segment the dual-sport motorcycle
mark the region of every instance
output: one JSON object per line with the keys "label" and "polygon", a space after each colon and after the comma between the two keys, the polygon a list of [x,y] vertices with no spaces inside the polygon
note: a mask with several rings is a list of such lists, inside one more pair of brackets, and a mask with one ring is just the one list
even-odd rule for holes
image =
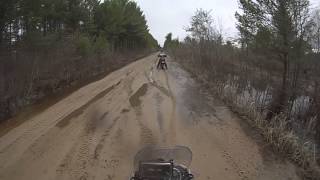
{"label": "dual-sport motorcycle", "polygon": [[167,56],[168,55],[162,53],[158,55],[159,59],[157,67],[157,69],[161,69],[164,70],[168,69],[167,64],[165,59]]}
{"label": "dual-sport motorcycle", "polygon": [[147,147],[138,152],[135,157],[134,164],[135,173],[131,180],[191,180],[195,177],[191,173],[189,169],[192,159],[192,153],[190,149],[186,147],[182,146],[177,146],[173,148],[163,148]]}

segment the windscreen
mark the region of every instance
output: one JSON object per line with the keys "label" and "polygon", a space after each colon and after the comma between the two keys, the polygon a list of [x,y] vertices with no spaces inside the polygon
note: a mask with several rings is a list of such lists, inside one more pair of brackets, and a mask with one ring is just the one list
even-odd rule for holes
{"label": "windscreen", "polygon": [[192,159],[192,154],[191,150],[187,147],[181,146],[174,146],[176,147],[168,148],[148,147],[146,147],[139,151],[136,155],[134,161],[134,167],[137,171],[139,167],[139,162],[152,161],[156,161],[161,160],[168,161],[173,160],[175,164],[179,164],[188,167],[190,166]]}

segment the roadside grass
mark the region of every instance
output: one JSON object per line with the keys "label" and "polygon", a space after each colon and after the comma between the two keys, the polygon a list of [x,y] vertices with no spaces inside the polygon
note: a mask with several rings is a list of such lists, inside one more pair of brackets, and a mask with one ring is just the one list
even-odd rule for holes
{"label": "roadside grass", "polygon": [[[284,157],[289,159],[300,167],[299,175],[304,179],[313,180],[320,180],[320,168],[317,162],[317,153],[314,147],[314,143],[310,141],[302,141],[293,131],[288,128],[288,120],[285,114],[281,113],[275,116],[269,122],[265,118],[266,113],[267,115],[266,109],[260,110],[255,103],[259,97],[255,96],[256,97],[245,98],[234,89],[226,82],[211,82],[208,77],[201,72],[198,71],[195,67],[183,62],[179,61],[181,65],[202,83],[208,87],[212,93],[230,107],[231,110],[241,118],[249,123],[253,128],[257,129],[267,142],[271,145],[273,149]],[[233,83],[237,82],[230,82]]]}

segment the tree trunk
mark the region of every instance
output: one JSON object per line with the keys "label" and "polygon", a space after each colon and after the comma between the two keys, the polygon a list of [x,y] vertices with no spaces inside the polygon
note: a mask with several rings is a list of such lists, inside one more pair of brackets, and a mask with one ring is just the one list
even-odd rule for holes
{"label": "tree trunk", "polygon": [[43,20],[43,36],[46,36],[47,32],[47,22],[45,17]]}
{"label": "tree trunk", "polygon": [[0,28],[0,48],[2,43],[3,41],[3,37],[4,27],[1,23]]}
{"label": "tree trunk", "polygon": [[288,74],[289,68],[288,53],[283,53],[282,57],[281,57],[283,64],[282,85],[281,83],[281,89],[277,89],[281,92],[273,92],[274,96],[266,118],[268,120],[270,120],[275,116],[279,114],[283,111],[286,106],[288,98]]}
{"label": "tree trunk", "polygon": [[319,114],[320,110],[320,98],[318,97],[316,97],[315,108],[315,112],[317,112],[319,113],[316,113],[316,117],[317,117],[315,122],[315,126],[314,128],[315,132],[314,136],[317,146],[316,145],[317,149],[317,151],[316,149],[317,155],[316,160],[319,165],[320,165],[320,118]]}
{"label": "tree trunk", "polygon": [[317,53],[320,53],[320,28],[318,28],[317,37]]}

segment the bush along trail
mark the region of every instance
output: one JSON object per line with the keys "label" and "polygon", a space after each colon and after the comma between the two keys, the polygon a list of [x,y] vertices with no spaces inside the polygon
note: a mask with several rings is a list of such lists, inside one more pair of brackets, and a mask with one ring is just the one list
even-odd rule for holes
{"label": "bush along trail", "polygon": [[[267,142],[271,144],[273,148],[284,156],[290,159],[302,168],[301,174],[308,179],[320,179],[320,144],[319,85],[319,62],[320,54],[314,41],[308,41],[308,37],[317,33],[311,29],[319,26],[310,26],[311,21],[317,22],[317,14],[312,15],[309,11],[309,2],[305,1],[278,1],[272,6],[268,6],[268,1],[260,1],[256,3],[251,1],[240,1],[240,6],[244,12],[236,13],[242,46],[235,45],[232,41],[224,40],[221,33],[214,25],[210,11],[198,10],[191,20],[190,27],[186,30],[191,34],[182,41],[173,38],[171,32],[166,36],[165,49],[181,64],[217,96],[227,104],[237,113],[245,119],[262,134]],[[260,10],[265,8],[267,13],[259,14]],[[256,23],[260,26],[255,29],[251,29]],[[202,31],[200,27],[207,29]]]}

